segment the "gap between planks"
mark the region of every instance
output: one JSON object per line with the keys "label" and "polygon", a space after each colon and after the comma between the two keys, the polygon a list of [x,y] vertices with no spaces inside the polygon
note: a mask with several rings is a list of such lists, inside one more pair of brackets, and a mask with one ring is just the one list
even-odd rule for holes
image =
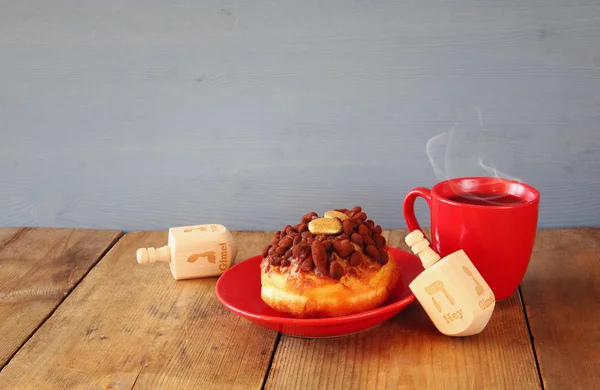
{"label": "gap between planks", "polygon": [[275,355],[279,347],[281,338],[282,337],[282,333],[278,332],[274,345],[274,347],[271,355],[270,358],[267,369],[263,378],[263,380],[261,386],[261,390],[264,390],[272,368]]}
{"label": "gap between planks", "polygon": [[[4,364],[0,368],[1,373],[7,365],[8,366],[15,356],[22,348],[36,333],[56,311],[68,297],[72,294],[88,275],[91,270],[95,268],[106,255],[124,235],[121,230],[116,237],[111,241],[98,257],[97,261],[83,273],[81,277],[73,286],[58,302],[54,308],[50,311],[21,343],[17,349],[9,356]],[[25,231],[30,228],[25,227],[21,228],[4,242],[0,244],[0,250],[16,239],[25,232]]]}
{"label": "gap between planks", "polygon": [[527,329],[530,337],[531,348],[535,362],[538,375],[539,384],[541,389],[544,390],[545,388],[544,384],[537,352],[535,348],[534,337],[532,332],[530,322],[527,313],[526,307],[521,289],[519,285],[518,291]]}

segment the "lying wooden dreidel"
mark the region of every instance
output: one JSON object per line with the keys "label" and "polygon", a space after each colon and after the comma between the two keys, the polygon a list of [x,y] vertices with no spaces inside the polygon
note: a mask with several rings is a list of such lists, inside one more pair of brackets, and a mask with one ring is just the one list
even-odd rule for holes
{"label": "lying wooden dreidel", "polygon": [[168,245],[158,248],[151,247],[138,249],[136,254],[138,263],[143,264],[153,263],[159,261],[168,262],[173,276],[176,280],[217,276],[232,266],[236,256],[237,249],[231,233],[223,225],[215,224],[201,225],[169,228]]}
{"label": "lying wooden dreidel", "polygon": [[410,283],[409,287],[437,328],[442,333],[449,336],[470,336],[481,332],[487,324],[493,312],[495,305],[495,298],[492,291],[463,250],[456,251],[440,260],[440,256],[432,249],[421,231],[415,230],[405,237],[406,244],[410,246],[413,252],[420,257],[425,270]]}

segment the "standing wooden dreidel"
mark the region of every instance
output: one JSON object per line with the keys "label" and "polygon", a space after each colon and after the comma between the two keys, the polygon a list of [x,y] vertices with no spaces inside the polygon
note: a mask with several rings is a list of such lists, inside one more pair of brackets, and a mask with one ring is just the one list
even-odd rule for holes
{"label": "standing wooden dreidel", "polygon": [[456,251],[440,260],[440,256],[432,249],[421,231],[415,230],[405,237],[406,244],[410,246],[413,252],[420,257],[425,270],[410,283],[409,287],[437,328],[442,333],[449,336],[470,336],[481,332],[487,324],[493,312],[495,305],[495,298],[492,291],[463,250]]}
{"label": "standing wooden dreidel", "polygon": [[223,225],[215,224],[201,225],[169,228],[168,245],[158,248],[139,248],[136,254],[138,263],[145,264],[161,261],[168,262],[173,276],[176,280],[216,276],[220,275],[232,265],[236,256],[236,247],[232,235]]}

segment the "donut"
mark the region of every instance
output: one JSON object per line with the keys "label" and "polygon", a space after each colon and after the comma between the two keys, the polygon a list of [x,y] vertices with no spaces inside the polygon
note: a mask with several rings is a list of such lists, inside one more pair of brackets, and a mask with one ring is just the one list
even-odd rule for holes
{"label": "donut", "polygon": [[261,298],[268,306],[285,315],[297,318],[316,318],[335,317],[359,313],[377,308],[384,304],[394,289],[399,278],[400,271],[389,250],[385,239],[382,235],[382,228],[369,218],[359,205],[351,209],[336,209],[327,211],[322,218],[314,211],[303,216],[298,224],[285,226],[282,230],[275,233],[271,242],[262,249],[261,272]]}

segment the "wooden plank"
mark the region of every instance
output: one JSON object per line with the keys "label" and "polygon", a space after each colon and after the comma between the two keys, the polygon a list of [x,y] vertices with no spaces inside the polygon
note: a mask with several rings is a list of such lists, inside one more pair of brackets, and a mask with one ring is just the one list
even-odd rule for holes
{"label": "wooden plank", "polygon": [[24,229],[22,228],[0,228],[0,249],[7,245],[13,240],[18,237],[18,232]]}
{"label": "wooden plank", "polygon": [[105,252],[122,234],[118,231],[66,229],[24,228],[16,229],[0,229],[0,335],[0,368],[4,366],[17,350],[64,299]]}
{"label": "wooden plank", "polygon": [[[173,279],[166,263],[143,266],[136,263],[135,252],[138,247],[164,245],[167,240],[167,232],[138,232],[126,234],[88,275],[80,285],[22,348],[0,375],[0,388],[28,389],[79,388],[130,389],[222,388],[257,389],[261,387],[275,346],[277,335],[229,312],[216,300],[215,289],[216,278],[177,281]],[[244,259],[258,253],[264,242],[270,242],[271,233],[234,233],[238,247],[238,259]]]}
{"label": "wooden plank", "polygon": [[521,288],[523,298],[545,389],[600,389],[600,335],[598,325],[600,321],[600,229],[587,229],[540,230],[538,234],[531,262]]}
{"label": "wooden plank", "polygon": [[[292,389],[315,388],[340,389],[376,389],[380,388],[407,389],[471,388],[480,389],[539,389],[540,385],[534,357],[519,295],[515,294],[508,301],[499,302],[488,326],[481,334],[467,338],[452,338],[444,336],[437,331],[416,301],[397,316],[368,331],[347,337],[321,340],[282,337],[265,387],[269,389]],[[391,233],[389,242],[391,246],[407,248],[399,244],[406,234],[406,230],[396,230]]]}

